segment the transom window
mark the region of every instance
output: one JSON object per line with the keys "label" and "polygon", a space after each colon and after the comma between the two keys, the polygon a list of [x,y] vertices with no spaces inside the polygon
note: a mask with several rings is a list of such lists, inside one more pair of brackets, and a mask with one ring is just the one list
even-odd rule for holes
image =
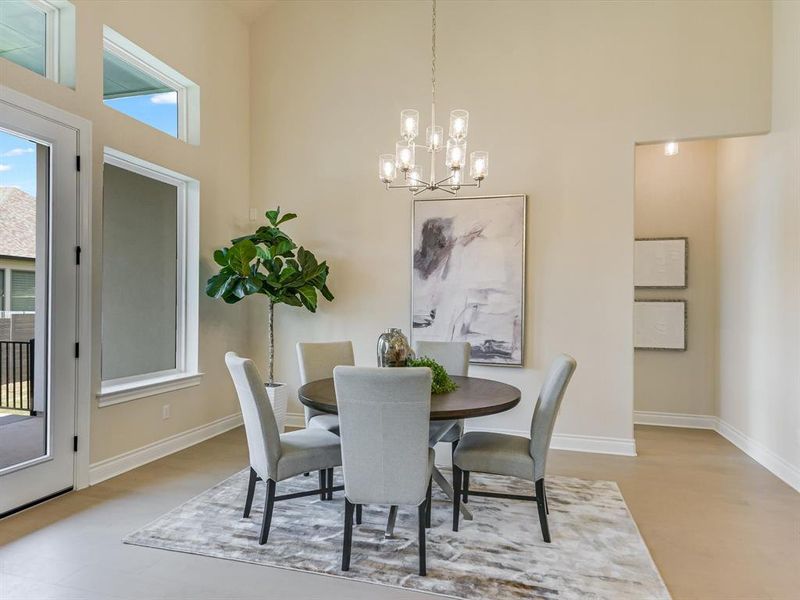
{"label": "transom window", "polygon": [[176,71],[112,29],[104,27],[103,98],[106,105],[169,135],[194,144],[199,142],[199,87]]}
{"label": "transom window", "polygon": [[49,78],[74,88],[75,20],[74,6],[66,0],[1,0],[0,5],[0,56],[42,76]]}

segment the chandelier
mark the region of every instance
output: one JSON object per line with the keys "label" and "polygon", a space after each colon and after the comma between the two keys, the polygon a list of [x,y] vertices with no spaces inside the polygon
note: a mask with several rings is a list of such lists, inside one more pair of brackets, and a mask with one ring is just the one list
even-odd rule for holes
{"label": "chandelier", "polygon": [[[482,181],[488,174],[489,157],[486,151],[474,151],[469,156],[469,176],[475,183],[465,183],[463,175],[467,164],[467,137],[469,121],[469,111],[459,109],[451,111],[449,121],[449,135],[445,145],[443,127],[436,124],[436,0],[432,0],[432,51],[431,74],[432,91],[431,124],[426,130],[425,145],[416,143],[419,133],[419,111],[412,109],[402,109],[400,117],[400,140],[395,144],[395,154],[380,154],[379,159],[379,179],[386,185],[386,189],[407,189],[415,196],[423,192],[439,190],[455,195],[461,187],[480,187]],[[445,155],[446,177],[436,180],[436,157],[444,149]],[[430,153],[430,169],[429,178],[425,180],[417,155],[425,152]],[[403,175],[402,184],[393,184],[399,172]]]}

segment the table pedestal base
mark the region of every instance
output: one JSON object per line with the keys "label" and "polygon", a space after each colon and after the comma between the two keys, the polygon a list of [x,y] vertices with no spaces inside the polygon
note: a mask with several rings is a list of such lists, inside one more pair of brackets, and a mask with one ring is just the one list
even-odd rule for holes
{"label": "table pedestal base", "polygon": [[[454,491],[451,485],[439,470],[434,466],[432,474],[433,479],[436,483],[448,497],[452,502],[454,497]],[[390,509],[385,532],[385,538],[392,538],[397,515],[398,506],[391,506]],[[460,511],[465,520],[473,520],[473,515],[462,502],[460,505]]]}

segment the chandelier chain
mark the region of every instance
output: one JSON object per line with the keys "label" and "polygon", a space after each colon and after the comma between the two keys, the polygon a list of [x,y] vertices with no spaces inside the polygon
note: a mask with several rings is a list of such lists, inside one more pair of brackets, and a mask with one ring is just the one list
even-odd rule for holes
{"label": "chandelier chain", "polygon": [[436,0],[432,0],[432,58],[431,69],[432,91],[432,100],[435,105],[436,98],[436,15],[437,17],[436,8]]}

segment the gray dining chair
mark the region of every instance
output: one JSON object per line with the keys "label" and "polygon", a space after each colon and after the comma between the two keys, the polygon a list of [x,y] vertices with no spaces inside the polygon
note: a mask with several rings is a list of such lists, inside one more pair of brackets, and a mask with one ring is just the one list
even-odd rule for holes
{"label": "gray dining chair", "polygon": [[430,415],[431,371],[427,368],[386,368],[337,366],[333,371],[340,422],[345,498],[345,506],[342,571],[349,570],[352,544],[354,507],[365,505],[414,506],[418,507],[419,575],[426,575],[425,531],[429,516],[432,471],[434,462],[434,451],[428,447],[428,432]]}
{"label": "gray dining chair", "polygon": [[[471,345],[467,342],[417,341],[416,346],[416,356],[432,358],[444,367],[445,371],[452,376],[467,376],[471,351]],[[431,422],[429,434],[429,445],[433,448],[438,442],[450,443],[453,453],[463,433],[464,427],[464,420],[457,420],[439,421]]]}
{"label": "gray dining chair", "polygon": [[[454,499],[453,530],[458,532],[460,501],[462,497],[467,503],[469,495],[498,498],[536,501],[544,542],[551,542],[547,518],[548,510],[545,484],[546,461],[557,415],[568,384],[577,366],[575,359],[563,353],[552,362],[544,381],[533,413],[530,438],[493,432],[469,432],[463,436],[454,454]],[[462,475],[474,471],[516,477],[535,482],[535,496],[527,496],[485,491],[469,491],[468,483],[462,489]]]}
{"label": "gray dining chair", "polygon": [[[340,365],[351,366],[355,364],[352,341],[340,341],[336,342],[298,342],[296,348],[300,372],[301,386],[310,382],[333,377],[333,368]],[[339,419],[337,415],[324,413],[307,406],[304,407],[306,428],[320,428],[339,435]]]}
{"label": "gray dining chair", "polygon": [[[278,429],[274,414],[261,377],[253,361],[229,351],[224,357],[235,386],[241,407],[250,457],[250,473],[243,517],[249,518],[257,481],[261,480],[266,483],[267,490],[259,544],[267,543],[272,517],[274,502],[319,494],[321,499],[331,498],[333,492],[344,488],[333,488],[333,468],[341,465],[341,448],[338,436],[322,429],[307,429],[281,434]],[[321,485],[319,489],[276,496],[276,484],[294,476],[319,469]]]}

